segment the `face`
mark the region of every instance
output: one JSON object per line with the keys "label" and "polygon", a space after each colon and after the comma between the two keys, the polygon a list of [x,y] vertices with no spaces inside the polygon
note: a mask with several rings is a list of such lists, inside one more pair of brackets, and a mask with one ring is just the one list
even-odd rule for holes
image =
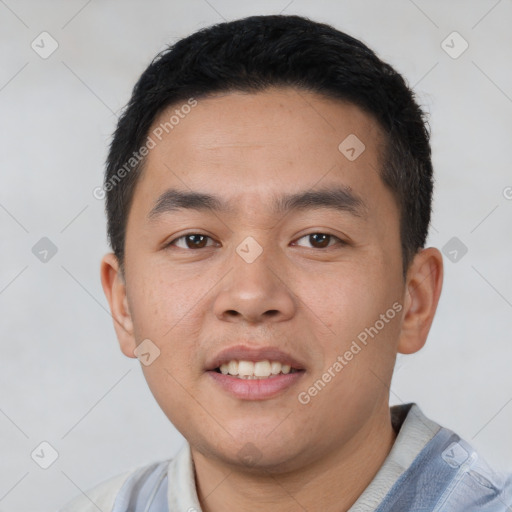
{"label": "face", "polygon": [[[166,133],[149,152],[143,174],[137,184],[127,224],[125,252],[125,315],[117,329],[122,351],[129,357],[144,339],[148,363],[142,365],[146,380],[160,407],[193,448],[208,457],[231,464],[251,463],[269,469],[291,469],[323,457],[371,431],[377,412],[388,408],[388,389],[400,337],[406,286],[403,281],[398,206],[378,174],[383,140],[375,120],[353,105],[285,87],[253,94],[229,93],[202,99]],[[247,379],[221,373],[229,370],[266,375],[273,370],[282,372],[262,379]],[[169,119],[178,106],[173,106],[157,119],[150,132]],[[194,201],[190,192],[214,196]],[[260,361],[253,366],[238,361]],[[286,362],[294,369],[286,375]]]}

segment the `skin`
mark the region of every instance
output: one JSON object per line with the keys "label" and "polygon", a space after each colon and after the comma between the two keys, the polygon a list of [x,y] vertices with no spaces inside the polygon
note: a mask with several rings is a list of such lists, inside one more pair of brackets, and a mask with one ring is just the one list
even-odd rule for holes
{"label": "skin", "polygon": [[[442,256],[435,247],[418,251],[403,280],[397,203],[379,176],[379,156],[384,140],[375,119],[353,105],[291,88],[275,88],[254,94],[226,93],[198,100],[198,104],[149,154],[128,216],[124,276],[120,275],[118,262],[111,252],[101,261],[101,278],[122,352],[130,358],[139,342],[148,338],[160,349],[160,356],[142,370],[153,394],[165,414],[190,443],[196,472],[196,488],[204,512],[218,512],[230,509],[280,511],[317,510],[338,512],[350,508],[378,471],[397,437],[390,420],[389,390],[396,354],[417,352],[426,341],[441,292],[443,273]],[[220,389],[204,371],[206,360],[225,348],[244,341],[250,347],[277,346],[306,364],[306,371],[296,385],[271,399],[255,401],[236,399]],[[364,216],[326,208],[273,215],[270,202],[274,195],[346,185],[368,205]],[[232,212],[183,211],[164,214],[150,222],[146,218],[160,194],[170,187],[214,194],[232,202]],[[298,401],[297,394],[306,390],[347,350],[360,332],[371,326],[397,301],[403,308],[306,406]],[[351,162],[337,148],[349,134],[356,134],[367,149]],[[248,264],[235,250],[247,236],[253,237],[264,250],[254,262]],[[209,236],[206,247],[198,249],[184,239],[166,248],[165,244],[191,232]],[[249,465],[238,456],[243,449],[257,452],[257,461]],[[334,235],[323,244],[307,236],[316,233]],[[175,105],[156,120],[154,126],[169,118]]]}

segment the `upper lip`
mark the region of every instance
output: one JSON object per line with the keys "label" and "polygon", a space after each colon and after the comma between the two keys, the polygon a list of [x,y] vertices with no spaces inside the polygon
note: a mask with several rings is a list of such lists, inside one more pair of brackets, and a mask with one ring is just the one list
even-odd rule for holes
{"label": "upper lip", "polygon": [[276,347],[269,346],[257,348],[251,347],[244,345],[235,345],[222,350],[206,362],[206,371],[214,370],[222,364],[227,363],[232,360],[242,360],[255,362],[264,360],[277,361],[283,364],[287,364],[298,370],[303,370],[304,366],[296,358],[289,354],[284,352]]}

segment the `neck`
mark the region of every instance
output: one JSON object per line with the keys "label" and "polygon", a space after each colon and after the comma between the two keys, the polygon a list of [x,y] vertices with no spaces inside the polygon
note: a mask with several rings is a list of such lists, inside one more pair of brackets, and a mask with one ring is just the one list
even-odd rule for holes
{"label": "neck", "polygon": [[347,443],[297,469],[283,473],[271,473],[263,469],[258,473],[240,472],[237,466],[229,466],[211,458],[206,457],[191,447],[195,470],[197,492],[203,512],[221,512],[231,509],[255,512],[264,509],[269,512],[295,512],[299,510],[321,510],[325,512],[345,512],[351,507],[371,481],[382,465],[393,445],[396,435],[392,428],[389,407],[386,407],[375,421],[364,427]]}

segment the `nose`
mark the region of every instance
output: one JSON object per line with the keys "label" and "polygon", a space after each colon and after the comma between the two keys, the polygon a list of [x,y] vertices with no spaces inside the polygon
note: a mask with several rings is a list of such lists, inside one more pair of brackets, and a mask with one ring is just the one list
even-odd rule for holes
{"label": "nose", "polygon": [[297,306],[297,299],[292,290],[289,275],[285,267],[285,256],[281,257],[269,248],[264,248],[260,255],[252,261],[243,257],[243,252],[234,252],[230,262],[231,270],[223,281],[223,285],[218,292],[214,302],[214,313],[220,320],[233,322],[244,321],[251,324],[269,322],[280,322],[288,320],[294,316]]}

